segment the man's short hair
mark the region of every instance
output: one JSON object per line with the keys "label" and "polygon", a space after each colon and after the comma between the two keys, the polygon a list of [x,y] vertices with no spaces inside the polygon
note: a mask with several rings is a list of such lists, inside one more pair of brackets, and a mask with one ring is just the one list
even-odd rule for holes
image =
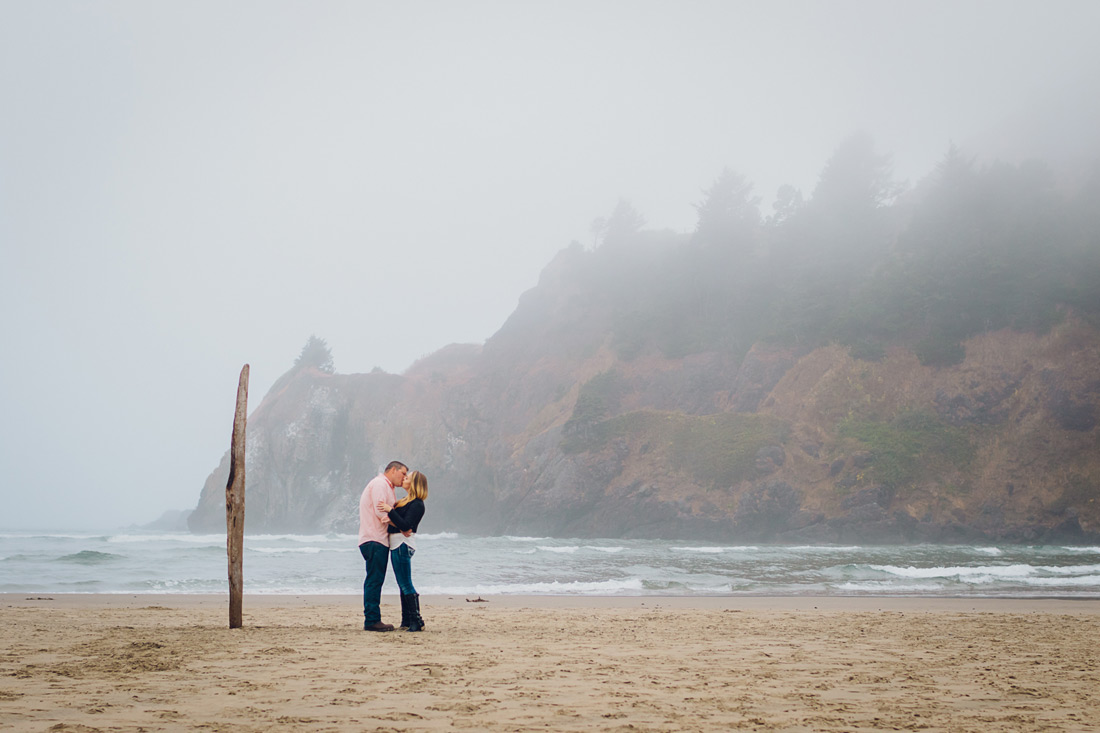
{"label": "man's short hair", "polygon": [[399,461],[391,461],[386,467],[382,473],[386,473],[394,469],[399,468],[403,468],[407,470],[408,468],[405,464]]}

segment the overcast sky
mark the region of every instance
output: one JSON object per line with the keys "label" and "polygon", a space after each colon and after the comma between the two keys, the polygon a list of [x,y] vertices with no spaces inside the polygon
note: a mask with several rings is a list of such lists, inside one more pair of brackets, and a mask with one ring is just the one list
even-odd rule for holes
{"label": "overcast sky", "polygon": [[[193,508],[205,479],[228,448],[238,371],[251,363],[251,408],[289,367],[311,333],[328,340],[339,372],[403,371],[416,359],[452,342],[483,342],[498,329],[553,255],[575,239],[591,242],[590,223],[626,198],[657,228],[690,231],[701,195],[726,165],[747,176],[767,203],[783,182],[810,192],[825,161],[845,136],[865,129],[894,160],[896,176],[913,182],[929,172],[951,143],[976,146],[1013,133],[1036,104],[1051,105],[1071,128],[1096,110],[1100,2],[743,2],[726,1],[365,2],[52,2],[0,1],[0,527],[98,529],[151,521],[166,509]],[[1061,153],[1067,134],[1045,134],[1030,142]]]}

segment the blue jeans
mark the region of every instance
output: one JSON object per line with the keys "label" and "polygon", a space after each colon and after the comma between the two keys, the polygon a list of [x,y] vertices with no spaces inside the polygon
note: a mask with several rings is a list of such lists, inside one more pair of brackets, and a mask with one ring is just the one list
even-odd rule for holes
{"label": "blue jeans", "polygon": [[366,576],[363,587],[364,599],[364,619],[367,626],[381,621],[380,608],[380,601],[381,591],[385,578],[387,566],[388,547],[377,542],[366,542],[358,546],[365,561],[366,569]]}
{"label": "blue jeans", "polygon": [[412,582],[411,575],[411,559],[415,551],[404,543],[390,551],[390,560],[401,595],[411,595],[417,592]]}

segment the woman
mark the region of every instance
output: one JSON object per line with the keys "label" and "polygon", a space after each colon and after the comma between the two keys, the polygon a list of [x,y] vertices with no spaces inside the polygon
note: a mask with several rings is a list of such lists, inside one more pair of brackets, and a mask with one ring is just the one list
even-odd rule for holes
{"label": "woman", "polygon": [[424,501],[429,493],[426,476],[418,471],[413,471],[405,476],[402,486],[407,494],[392,507],[384,502],[377,503],[380,511],[388,512],[390,522],[388,529],[391,563],[401,594],[402,621],[401,626],[411,632],[423,630],[424,626],[419,607],[419,598],[411,579],[411,559],[415,551],[415,533],[425,511]]}

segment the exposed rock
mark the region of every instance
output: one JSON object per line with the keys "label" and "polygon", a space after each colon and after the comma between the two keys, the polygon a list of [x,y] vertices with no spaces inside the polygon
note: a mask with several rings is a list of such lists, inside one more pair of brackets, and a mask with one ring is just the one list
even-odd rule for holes
{"label": "exposed rock", "polygon": [[846,509],[867,505],[873,505],[882,508],[890,506],[894,492],[884,486],[873,486],[850,495],[844,498],[841,503],[841,508]]}
{"label": "exposed rock", "polygon": [[801,500],[801,493],[785,482],[779,481],[770,481],[755,485],[740,498],[734,518],[734,527],[739,534],[759,540],[772,539],[776,535],[791,528],[791,523],[800,508]]}
{"label": "exposed rock", "polygon": [[1097,409],[1095,404],[1091,402],[1078,401],[1066,390],[1053,390],[1048,403],[1048,408],[1054,416],[1059,426],[1067,430],[1082,432],[1088,432],[1097,426]]}
{"label": "exposed rock", "polygon": [[793,350],[758,344],[751,348],[743,361],[732,386],[730,409],[740,412],[753,412],[795,362],[796,354]]}
{"label": "exposed rock", "polygon": [[755,461],[755,468],[759,475],[767,475],[773,473],[783,465],[786,459],[786,455],[782,446],[776,445],[766,446],[757,451]]}
{"label": "exposed rock", "polygon": [[878,503],[865,503],[852,507],[848,513],[846,518],[848,523],[863,523],[880,522],[885,519],[887,515],[884,509]]}
{"label": "exposed rock", "polygon": [[935,405],[938,413],[954,425],[970,423],[981,425],[992,425],[1002,423],[1012,411],[1010,399],[1019,389],[1021,381],[1002,371],[989,381],[972,381],[967,385],[968,391],[951,394],[945,389],[938,390],[935,397]]}
{"label": "exposed rock", "polygon": [[861,451],[852,454],[851,461],[853,468],[858,469],[864,468],[871,462],[872,458],[871,454],[865,451]]}

